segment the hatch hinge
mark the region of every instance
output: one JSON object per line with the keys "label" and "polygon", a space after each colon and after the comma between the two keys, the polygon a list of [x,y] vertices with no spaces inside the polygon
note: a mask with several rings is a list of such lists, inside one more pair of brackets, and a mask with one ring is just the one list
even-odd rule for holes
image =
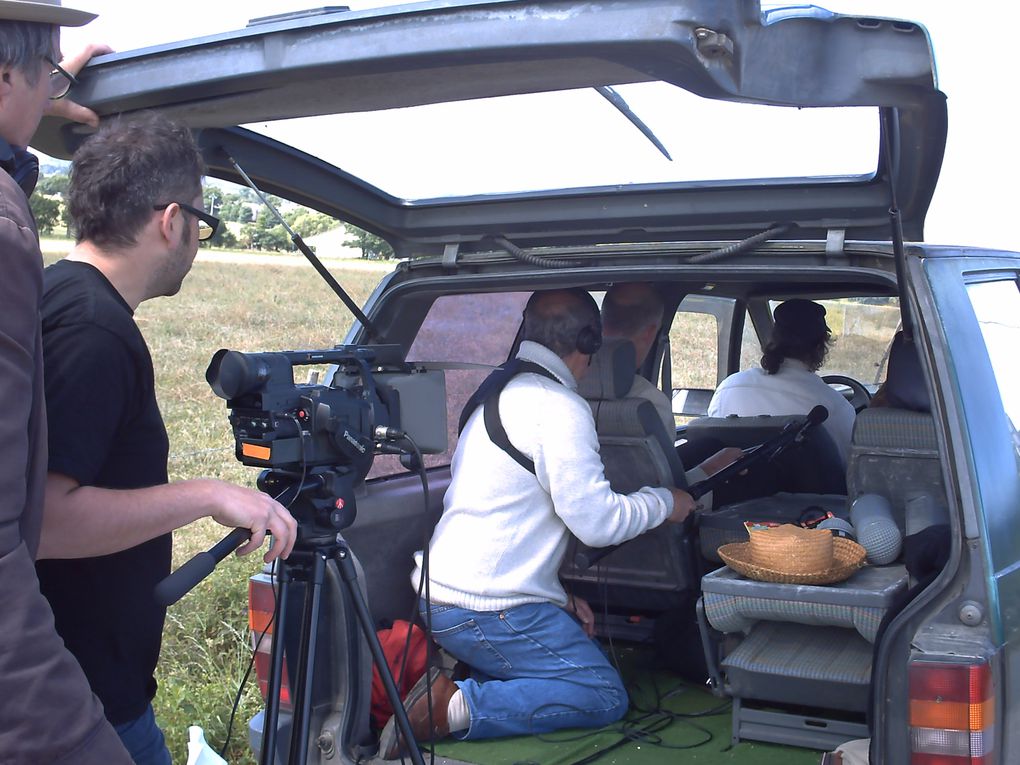
{"label": "hatch hinge", "polygon": [[826,241],[825,253],[827,257],[837,256],[845,254],[845,244],[846,230],[841,228],[837,229],[828,229]]}
{"label": "hatch hinge", "polygon": [[456,268],[459,253],[460,243],[447,243],[444,248],[442,259],[442,266],[445,268]]}

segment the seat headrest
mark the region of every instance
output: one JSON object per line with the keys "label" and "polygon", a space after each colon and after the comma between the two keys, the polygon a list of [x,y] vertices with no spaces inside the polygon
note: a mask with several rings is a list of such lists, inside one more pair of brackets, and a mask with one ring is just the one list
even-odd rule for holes
{"label": "seat headrest", "polygon": [[616,399],[625,397],[633,385],[636,369],[636,354],[634,346],[629,340],[620,338],[606,338],[598,352],[591,357],[591,365],[579,382],[578,393],[587,400]]}
{"label": "seat headrest", "polygon": [[889,406],[919,412],[930,412],[930,400],[916,345],[905,340],[903,333],[899,331],[895,335],[890,352],[885,390]]}

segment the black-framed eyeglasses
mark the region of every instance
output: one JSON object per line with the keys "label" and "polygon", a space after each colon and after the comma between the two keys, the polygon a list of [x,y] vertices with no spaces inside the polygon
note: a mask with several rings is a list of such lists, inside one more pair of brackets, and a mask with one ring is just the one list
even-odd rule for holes
{"label": "black-framed eyeglasses", "polygon": [[172,204],[176,204],[183,210],[195,216],[198,220],[198,238],[201,242],[207,240],[214,236],[220,224],[220,220],[216,217],[204,211],[187,204],[179,202],[170,202],[158,205],[154,205],[153,209],[158,211],[164,210]]}
{"label": "black-framed eyeglasses", "polygon": [[78,84],[76,77],[65,70],[51,58],[48,56],[44,56],[45,61],[50,64],[53,68],[49,75],[50,91],[49,100],[58,100],[66,96],[72,85]]}

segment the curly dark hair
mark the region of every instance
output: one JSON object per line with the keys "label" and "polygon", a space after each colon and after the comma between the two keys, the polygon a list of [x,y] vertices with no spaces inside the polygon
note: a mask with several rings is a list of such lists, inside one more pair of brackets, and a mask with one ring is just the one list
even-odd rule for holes
{"label": "curly dark hair", "polygon": [[100,246],[133,246],[137,235],[154,213],[154,205],[170,202],[190,202],[201,193],[201,180],[204,170],[202,159],[191,133],[187,128],[155,113],[143,112],[130,117],[118,118],[106,123],[78,149],[73,158],[68,197],[68,208],[78,242],[88,241]]}
{"label": "curly dark hair", "polygon": [[771,336],[764,348],[760,363],[768,374],[776,374],[785,358],[792,358],[804,362],[812,372],[817,371],[822,365],[834,341],[829,330],[814,339],[809,339],[788,330],[778,323],[773,329]]}

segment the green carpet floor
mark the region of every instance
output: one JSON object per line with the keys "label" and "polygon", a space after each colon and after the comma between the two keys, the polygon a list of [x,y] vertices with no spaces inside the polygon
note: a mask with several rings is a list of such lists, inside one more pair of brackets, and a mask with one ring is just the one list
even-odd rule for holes
{"label": "green carpet floor", "polygon": [[656,765],[662,763],[695,763],[699,765],[719,765],[725,763],[739,763],[743,765],[817,765],[821,754],[811,750],[760,743],[743,742],[732,747],[730,704],[700,687],[691,685],[668,673],[653,671],[648,665],[649,655],[640,649],[618,649],[617,655],[631,697],[631,709],[624,721],[614,726],[597,730],[566,730],[539,737],[525,736],[496,740],[469,742],[445,741],[435,747],[436,755],[479,765]]}

